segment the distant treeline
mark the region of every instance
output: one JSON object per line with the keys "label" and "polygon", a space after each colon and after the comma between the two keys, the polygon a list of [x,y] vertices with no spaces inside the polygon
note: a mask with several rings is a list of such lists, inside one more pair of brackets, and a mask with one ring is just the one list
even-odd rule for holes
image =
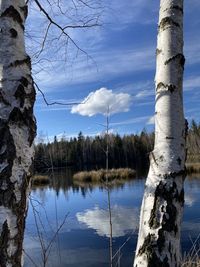
{"label": "distant treeline", "polygon": [[[77,137],[72,138],[69,140],[63,137],[59,142],[55,136],[53,142],[49,143],[40,143],[35,146],[36,153],[35,154],[34,167],[36,171],[41,171],[49,168],[72,167],[76,168],[78,170],[84,170],[105,168],[106,162],[106,156],[107,136],[105,135],[90,137],[86,137],[80,132]],[[109,148],[109,152],[108,156],[109,162],[109,168],[120,168],[129,167],[135,169],[147,169],[149,162],[149,152],[152,151],[154,142],[154,133],[148,133],[144,130],[139,134],[133,135],[135,134],[121,136],[117,134],[109,134],[108,140]],[[188,161],[193,162],[200,162],[200,124],[198,124],[193,120],[188,132],[187,146],[188,150]]]}
{"label": "distant treeline", "polygon": [[188,131],[187,144],[187,162],[192,163],[200,163],[200,123],[197,123],[193,120],[192,119],[191,125]]}

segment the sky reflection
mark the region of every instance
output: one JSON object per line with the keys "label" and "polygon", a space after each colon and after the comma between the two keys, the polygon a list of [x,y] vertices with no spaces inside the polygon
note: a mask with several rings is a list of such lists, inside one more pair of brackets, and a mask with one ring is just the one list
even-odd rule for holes
{"label": "sky reflection", "polygon": [[[138,217],[139,212],[138,208],[132,209],[134,208],[119,206],[120,205],[116,205],[112,207],[112,220],[113,228],[112,226],[113,237],[120,237],[126,235],[128,231],[132,231],[136,230],[137,226],[138,226],[139,216]],[[89,228],[90,228],[94,229],[99,236],[105,236],[109,237],[110,236],[110,232],[109,215],[108,210],[106,210],[100,209],[97,205],[94,209],[86,210],[87,211],[77,213],[76,216],[78,220],[80,223],[84,223]]]}

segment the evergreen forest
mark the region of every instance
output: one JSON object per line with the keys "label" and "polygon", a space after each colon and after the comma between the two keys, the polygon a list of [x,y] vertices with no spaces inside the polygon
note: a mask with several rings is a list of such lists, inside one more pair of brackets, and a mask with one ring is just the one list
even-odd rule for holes
{"label": "evergreen forest", "polygon": [[[36,172],[45,171],[52,168],[74,167],[77,170],[85,170],[105,168],[107,139],[109,146],[109,168],[118,168],[129,167],[138,170],[146,170],[149,165],[149,153],[152,151],[154,143],[154,133],[148,133],[145,129],[139,134],[134,134],[121,136],[118,134],[109,134],[108,139],[106,135],[98,135],[94,137],[84,136],[81,131],[77,137],[71,138],[69,140],[63,136],[59,141],[55,135],[54,141],[49,143],[39,142],[35,147],[35,151],[34,168]],[[199,162],[200,158],[200,123],[197,123],[193,120],[188,130],[187,143],[187,162],[192,163]]]}

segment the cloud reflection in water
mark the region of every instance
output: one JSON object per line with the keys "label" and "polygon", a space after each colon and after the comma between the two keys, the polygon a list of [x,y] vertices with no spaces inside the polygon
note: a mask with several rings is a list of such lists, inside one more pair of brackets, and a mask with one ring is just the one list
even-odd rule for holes
{"label": "cloud reflection in water", "polygon": [[[131,231],[136,230],[137,226],[138,228],[139,216],[139,211],[137,208],[133,209],[131,208],[116,205],[112,207],[112,223],[113,227],[112,231],[113,233],[113,237],[120,237],[126,235],[128,231]],[[90,228],[94,229],[99,236],[105,236],[109,237],[110,236],[110,232],[109,215],[108,210],[105,210],[101,209],[97,206],[93,209],[89,209],[83,212],[80,212],[76,214],[76,216],[79,222],[86,224],[88,228]]]}

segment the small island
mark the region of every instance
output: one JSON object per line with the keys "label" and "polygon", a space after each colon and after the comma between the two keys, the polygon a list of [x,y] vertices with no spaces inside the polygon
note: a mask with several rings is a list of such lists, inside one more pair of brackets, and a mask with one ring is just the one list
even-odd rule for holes
{"label": "small island", "polygon": [[136,177],[136,171],[132,169],[128,168],[119,168],[117,169],[108,169],[110,170],[100,169],[101,170],[84,171],[78,172],[73,175],[73,179],[77,181],[90,182],[109,182],[117,179],[118,180],[127,180]]}

